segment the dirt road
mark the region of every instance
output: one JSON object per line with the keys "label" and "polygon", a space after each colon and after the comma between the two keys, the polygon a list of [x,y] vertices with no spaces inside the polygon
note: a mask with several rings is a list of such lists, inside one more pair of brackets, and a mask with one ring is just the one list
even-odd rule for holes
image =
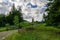
{"label": "dirt road", "polygon": [[15,30],[12,30],[10,31],[0,32],[0,40],[4,40],[6,36],[12,35],[14,33],[19,31]]}

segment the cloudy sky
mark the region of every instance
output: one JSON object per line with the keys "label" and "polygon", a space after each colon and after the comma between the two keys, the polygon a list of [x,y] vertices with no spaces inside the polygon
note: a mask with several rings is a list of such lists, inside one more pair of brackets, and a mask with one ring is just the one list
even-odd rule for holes
{"label": "cloudy sky", "polygon": [[6,14],[10,11],[13,4],[14,3],[16,8],[21,7],[24,19],[28,21],[31,21],[32,17],[34,17],[35,21],[41,21],[43,18],[43,13],[45,13],[45,9],[47,8],[46,5],[48,1],[46,0],[0,0],[0,13],[5,14]]}

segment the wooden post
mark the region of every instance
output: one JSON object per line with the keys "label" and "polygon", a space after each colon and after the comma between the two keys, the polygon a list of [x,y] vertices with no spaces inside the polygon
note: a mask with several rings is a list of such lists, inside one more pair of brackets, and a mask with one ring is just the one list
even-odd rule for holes
{"label": "wooden post", "polygon": [[32,16],[32,28],[34,23],[34,18]]}

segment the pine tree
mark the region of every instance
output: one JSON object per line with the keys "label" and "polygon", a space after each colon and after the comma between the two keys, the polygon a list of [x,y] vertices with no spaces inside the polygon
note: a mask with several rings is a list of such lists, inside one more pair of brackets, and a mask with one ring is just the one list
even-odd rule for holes
{"label": "pine tree", "polygon": [[5,15],[4,14],[0,14],[0,27],[5,27],[6,21]]}
{"label": "pine tree", "polygon": [[23,19],[22,14],[20,9],[22,8],[19,9],[19,10],[16,9],[14,3],[11,10],[11,12],[10,10],[8,17],[7,15],[7,20],[10,25],[13,25],[14,24],[13,20],[14,22],[14,17],[17,15],[19,19],[19,23],[23,21]]}
{"label": "pine tree", "polygon": [[52,2],[48,3],[48,7],[46,11],[48,11],[47,22],[47,24],[52,25],[56,25],[54,26],[60,25],[60,0],[55,0]]}

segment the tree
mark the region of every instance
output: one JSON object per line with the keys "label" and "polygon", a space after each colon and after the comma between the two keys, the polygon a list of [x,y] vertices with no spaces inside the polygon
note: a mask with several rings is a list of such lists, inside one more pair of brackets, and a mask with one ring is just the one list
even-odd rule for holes
{"label": "tree", "polygon": [[46,22],[46,16],[44,12],[43,17],[43,18],[42,22]]}
{"label": "tree", "polygon": [[1,14],[0,15],[0,27],[5,27],[6,22],[5,15]]}
{"label": "tree", "polygon": [[[53,0],[53,2],[48,3],[48,7],[46,11],[48,12],[47,21],[46,23],[50,25],[55,25],[56,26],[60,25],[60,0]],[[50,1],[51,1],[52,0],[50,0]]]}
{"label": "tree", "polygon": [[19,25],[19,20],[18,16],[15,16],[14,19],[14,23],[17,28]]}
{"label": "tree", "polygon": [[9,13],[8,17],[7,15],[7,20],[8,22],[6,23],[10,23],[8,24],[13,25],[14,24],[13,20],[14,22],[14,17],[17,15],[19,19],[19,23],[23,21],[23,19],[22,14],[20,9],[22,8],[19,8],[19,10],[16,9],[14,4],[13,3],[12,9]]}

